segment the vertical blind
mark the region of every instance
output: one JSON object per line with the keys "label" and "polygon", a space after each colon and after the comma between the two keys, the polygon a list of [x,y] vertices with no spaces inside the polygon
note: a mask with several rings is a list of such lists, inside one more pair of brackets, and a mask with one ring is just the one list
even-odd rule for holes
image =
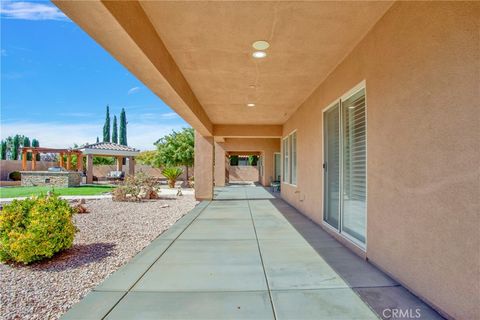
{"label": "vertical blind", "polygon": [[343,230],[361,242],[365,242],[365,223],[366,201],[366,127],[365,92],[363,89],[342,102],[343,140],[343,191],[342,195],[343,205]]}

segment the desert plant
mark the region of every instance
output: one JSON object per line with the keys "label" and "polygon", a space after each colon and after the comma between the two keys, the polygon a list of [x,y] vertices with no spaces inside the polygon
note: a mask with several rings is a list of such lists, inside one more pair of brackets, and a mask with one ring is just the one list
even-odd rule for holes
{"label": "desert plant", "polygon": [[76,230],[72,218],[74,210],[65,199],[63,200],[54,195],[52,196],[43,196],[28,198],[24,200],[14,200],[10,204],[6,204],[0,212],[0,261],[12,261],[27,264],[36,261],[51,257],[56,253],[72,246]]}
{"label": "desert plant", "polygon": [[139,172],[134,176],[127,176],[121,185],[114,189],[112,193],[112,199],[115,201],[140,201],[143,199],[153,199],[158,198],[157,182],[155,178],[149,176],[143,172]]}
{"label": "desert plant", "polygon": [[10,179],[14,181],[20,181],[21,179],[21,173],[18,171],[12,171],[14,172],[10,172],[9,176],[9,180]]}
{"label": "desert plant", "polygon": [[162,175],[166,177],[168,181],[168,185],[170,188],[174,188],[175,186],[175,184],[178,178],[183,172],[183,170],[179,168],[175,167],[168,167],[162,170]]}
{"label": "desert plant", "polygon": [[194,176],[191,176],[188,180],[188,187],[190,188],[194,188]]}

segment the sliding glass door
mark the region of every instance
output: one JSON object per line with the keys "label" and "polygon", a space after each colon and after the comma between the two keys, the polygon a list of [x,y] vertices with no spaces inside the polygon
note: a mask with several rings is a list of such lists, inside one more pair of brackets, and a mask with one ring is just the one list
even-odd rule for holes
{"label": "sliding glass door", "polygon": [[333,227],[339,229],[340,201],[340,120],[340,104],[338,103],[333,106],[324,113],[324,160],[324,179],[325,183],[324,188],[324,220]]}
{"label": "sliding glass door", "polygon": [[324,220],[331,226],[360,244],[365,244],[366,230],[366,116],[365,89],[360,89],[335,104],[324,112],[324,187],[325,193]]}

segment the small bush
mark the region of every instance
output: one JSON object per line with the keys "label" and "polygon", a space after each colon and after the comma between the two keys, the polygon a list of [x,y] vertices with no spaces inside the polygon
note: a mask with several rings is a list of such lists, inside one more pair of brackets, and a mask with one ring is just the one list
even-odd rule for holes
{"label": "small bush", "polygon": [[140,201],[143,199],[154,199],[158,198],[157,182],[155,178],[149,176],[143,172],[140,172],[133,176],[127,176],[122,184],[113,190],[112,195],[112,199],[115,201]]}
{"label": "small bush", "polygon": [[56,253],[72,246],[76,229],[73,224],[72,217],[74,210],[67,201],[60,199],[56,196],[42,196],[38,197],[34,197],[24,200],[15,200],[4,206],[2,211],[0,211],[0,261],[8,262],[11,261],[27,264],[36,261],[51,257]]}
{"label": "small bush", "polygon": [[183,172],[184,171],[180,168],[172,167],[167,167],[162,171],[162,175],[163,175],[167,178],[169,187],[172,188],[176,187],[175,186],[175,184],[178,178]]}
{"label": "small bush", "polygon": [[14,172],[10,172],[9,176],[9,180],[10,179],[14,181],[20,181],[21,179],[21,173],[18,171],[12,171]]}

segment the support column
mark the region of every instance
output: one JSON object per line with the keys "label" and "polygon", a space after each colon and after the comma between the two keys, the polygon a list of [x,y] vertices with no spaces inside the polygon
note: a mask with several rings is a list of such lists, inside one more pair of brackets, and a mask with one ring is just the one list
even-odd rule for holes
{"label": "support column", "polygon": [[22,153],[22,171],[26,171],[27,169],[27,154],[28,154],[26,150],[23,150]]}
{"label": "support column", "polygon": [[195,179],[195,195],[198,200],[211,200],[213,197],[213,172],[214,150],[214,146],[213,137],[206,137],[195,131],[195,161],[194,165]]}
{"label": "support column", "polygon": [[71,152],[67,153],[67,164],[66,168],[67,170],[71,170],[71,162],[72,158],[71,157],[71,153],[69,153]]}
{"label": "support column", "polygon": [[135,160],[133,156],[129,157],[128,158],[128,175],[129,175],[133,176],[135,173]]}
{"label": "support column", "polygon": [[83,170],[83,155],[81,154],[77,154],[77,171],[82,172]]}
{"label": "support column", "polygon": [[217,186],[225,186],[226,178],[225,169],[226,171],[225,162],[225,153],[224,144],[220,142],[214,142],[215,161],[214,166],[214,185]]}
{"label": "support column", "polygon": [[59,165],[60,167],[64,167],[65,163],[64,165],[64,160],[63,155],[65,154],[61,153],[59,155]]}
{"label": "support column", "polygon": [[93,156],[92,154],[88,154],[87,156],[86,167],[87,167],[86,174],[86,183],[88,184],[92,184],[93,182]]}
{"label": "support column", "polygon": [[122,170],[123,168],[123,157],[119,156],[117,156],[116,159],[116,170],[119,171],[124,171]]}
{"label": "support column", "polygon": [[37,153],[35,152],[36,151],[32,152],[31,169],[33,171],[37,170],[36,169],[36,157]]}

